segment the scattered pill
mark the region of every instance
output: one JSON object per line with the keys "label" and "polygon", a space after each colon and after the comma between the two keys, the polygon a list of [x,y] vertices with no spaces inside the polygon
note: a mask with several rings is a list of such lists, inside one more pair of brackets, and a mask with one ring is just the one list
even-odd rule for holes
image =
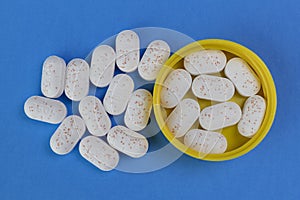
{"label": "scattered pill", "polygon": [[200,107],[197,101],[188,98],[181,101],[170,114],[167,119],[166,121],[166,125],[169,129],[171,133],[173,133],[175,137],[182,137],[193,125],[197,120],[200,114]]}
{"label": "scattered pill", "polygon": [[75,58],[68,63],[67,68],[66,76],[65,91],[66,96],[70,99],[74,101],[79,101],[88,94],[89,88],[89,67],[88,63],[84,60],[83,59]]}
{"label": "scattered pill", "polygon": [[190,148],[195,150],[199,152],[199,153],[208,154],[221,154],[225,152],[227,148],[227,141],[225,137],[221,134],[217,132],[213,132],[204,130],[196,129],[192,129],[185,135],[184,140],[184,144]]}
{"label": "scattered pill", "polygon": [[61,58],[56,56],[50,56],[44,61],[43,66],[41,84],[41,90],[44,96],[51,98],[57,98],[61,96],[64,90],[65,84],[65,79],[66,65],[65,61]]}
{"label": "scattered pill", "polygon": [[109,84],[113,77],[115,68],[115,60],[116,56],[115,52],[113,48],[107,45],[99,45],[93,52],[91,61],[90,78],[91,81],[95,86],[100,87],[105,87]]}
{"label": "scattered pill", "polygon": [[116,52],[117,58],[116,62],[119,69],[124,72],[132,72],[137,69],[139,63],[140,57],[140,43],[138,35],[134,32],[130,30],[127,30],[120,32],[116,38]]}
{"label": "scattered pill", "polygon": [[188,91],[191,86],[192,80],[191,76],[186,70],[182,69],[176,69],[170,73],[164,82],[162,86],[161,95],[161,105],[166,108],[172,108],[176,106],[181,100]]}
{"label": "scattered pill", "polygon": [[115,168],[118,164],[119,160],[119,156],[118,152],[101,139],[94,136],[88,136],[84,138],[80,141],[79,147],[79,151],[82,157],[84,158],[95,166],[101,170],[105,171],[109,171]]}
{"label": "scattered pill", "polygon": [[263,120],[266,108],[266,104],[264,98],[258,95],[254,95],[254,96],[248,98],[244,104],[242,117],[239,123],[238,124],[238,130],[240,134],[246,137],[251,137],[256,134],[261,125],[261,124]]}
{"label": "scattered pill", "polygon": [[111,123],[110,119],[103,106],[101,102],[97,97],[93,96],[87,96],[82,99],[79,104],[79,112],[85,122],[86,126],[88,130],[92,135],[99,136],[103,136],[108,132],[111,127]]}
{"label": "scattered pill", "polygon": [[114,115],[118,115],[124,112],[126,108],[129,99],[133,91],[134,87],[134,83],[131,77],[125,74],[117,74],[112,80],[106,92],[103,102],[105,109],[109,114]]}
{"label": "scattered pill", "polygon": [[164,41],[160,40],[155,40],[149,44],[138,66],[138,71],[140,75],[144,80],[151,81],[156,79],[158,73],[170,55],[170,48],[168,44]]}
{"label": "scattered pill", "polygon": [[226,78],[208,75],[198,75],[193,81],[192,86],[192,90],[195,96],[199,98],[209,100],[221,102],[227,101],[233,97],[235,90],[234,86],[231,81]]}
{"label": "scattered pill", "polygon": [[51,148],[56,154],[63,155],[67,154],[72,151],[73,147],[74,148],[85,132],[86,128],[84,122],[80,117],[75,115],[71,115],[64,119],[63,121],[53,134],[50,140],[50,146]]}
{"label": "scattered pill", "polygon": [[246,97],[252,96],[258,93],[261,87],[261,84],[259,79],[251,69],[249,65],[243,60],[240,58],[231,58],[233,59],[229,60],[226,66],[224,71],[226,76],[232,81],[236,88],[239,94]]}
{"label": "scattered pill", "polygon": [[32,96],[25,101],[24,108],[25,114],[30,118],[36,120],[53,124],[57,124],[63,121],[67,114],[67,110],[65,105],[61,102],[60,101],[47,98],[39,96]]}
{"label": "scattered pill", "polygon": [[223,102],[225,103],[220,103],[215,105],[204,108],[201,113],[199,119],[200,124],[204,129],[214,131],[212,130],[217,130],[223,128],[234,125],[238,123],[240,119],[242,114],[241,109],[236,103],[232,102]]}
{"label": "scattered pill", "polygon": [[148,149],[148,142],[146,138],[142,135],[127,128],[123,126],[114,126],[108,133],[107,138],[108,142],[112,147],[121,152],[131,157],[136,158],[143,157],[141,156],[145,155]]}
{"label": "scattered pill", "polygon": [[134,131],[139,131],[145,128],[148,122],[151,113],[152,105],[152,96],[150,92],[144,89],[138,89],[133,93],[129,100],[127,108],[125,113],[124,120],[125,123],[128,128]]}
{"label": "scattered pill", "polygon": [[218,50],[203,50],[192,53],[184,58],[184,65],[185,69],[193,75],[206,74],[216,73],[222,71],[224,68],[226,64],[227,59],[225,54],[222,51]]}

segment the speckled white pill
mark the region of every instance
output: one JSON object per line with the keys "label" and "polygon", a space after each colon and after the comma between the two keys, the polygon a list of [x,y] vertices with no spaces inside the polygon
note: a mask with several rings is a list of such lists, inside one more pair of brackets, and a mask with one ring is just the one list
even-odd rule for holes
{"label": "speckled white pill", "polygon": [[129,99],[133,91],[134,87],[134,83],[131,77],[125,74],[117,74],[112,80],[108,88],[103,101],[103,104],[107,112],[112,115],[118,115],[124,112],[126,108]]}
{"label": "speckled white pill", "polygon": [[125,30],[125,31],[120,32],[116,38],[116,52],[117,58],[116,62],[119,69],[124,72],[131,72],[137,69],[140,57],[140,43],[138,35],[133,31],[129,30]]}
{"label": "speckled white pill", "polygon": [[61,58],[57,56],[50,56],[44,61],[43,66],[41,84],[41,90],[44,96],[51,98],[57,98],[61,96],[64,90],[65,84],[65,79],[66,65],[65,61]]}
{"label": "speckled white pill", "polygon": [[227,148],[227,141],[225,137],[221,134],[217,132],[213,132],[204,130],[196,129],[192,129],[185,135],[184,140],[184,144],[190,148],[204,154],[220,154],[225,152]]}
{"label": "speckled white pill", "polygon": [[248,98],[244,104],[242,117],[239,123],[238,124],[238,130],[240,134],[246,137],[251,137],[256,134],[261,125],[262,122],[265,114],[266,107],[266,103],[264,98],[258,95],[254,95],[254,96]]}
{"label": "speckled white pill", "polygon": [[193,94],[197,97],[203,99],[221,102],[227,101],[233,97],[235,90],[234,86],[232,82],[226,78],[208,75],[199,75],[193,80],[192,87]]}
{"label": "speckled white pill", "polygon": [[130,129],[134,131],[139,131],[145,128],[148,122],[151,113],[152,105],[152,96],[150,92],[144,89],[139,89],[135,91],[134,92],[131,96],[128,103],[124,118],[125,125]]}
{"label": "speckled white pill", "polygon": [[200,114],[200,107],[197,101],[188,98],[181,101],[170,114],[167,119],[166,121],[166,125],[169,129],[171,133],[173,133],[175,137],[181,137],[186,134],[186,133],[192,126],[196,121],[198,118]]}
{"label": "speckled white pill", "polygon": [[66,96],[70,99],[74,101],[79,101],[88,94],[89,88],[89,67],[88,63],[84,60],[79,58],[75,58],[68,63],[67,68],[66,75],[65,92]]}
{"label": "speckled white pill", "polygon": [[232,81],[236,88],[239,94],[247,97],[252,96],[258,93],[261,87],[261,84],[259,79],[246,62],[240,58],[231,58],[233,59],[229,60],[226,66],[224,71],[226,76]]}
{"label": "speckled white pill", "polygon": [[38,96],[32,96],[25,101],[24,108],[25,114],[30,118],[36,120],[53,124],[57,124],[63,121],[67,114],[67,110],[65,105],[61,102],[57,100],[49,99],[44,97]]}
{"label": "speckled white pill", "polygon": [[223,102],[225,103],[220,103],[215,105],[204,108],[201,113],[199,119],[200,124],[204,129],[209,130],[216,130],[230,126],[234,125],[238,123],[240,119],[242,114],[241,109],[236,103],[232,102]]}
{"label": "speckled white pill", "polygon": [[108,132],[111,127],[111,121],[103,106],[101,102],[97,97],[93,96],[87,96],[82,99],[79,104],[79,112],[83,119],[84,119],[86,126],[88,130],[92,135],[99,136],[103,136]]}
{"label": "speckled white pill", "polygon": [[50,140],[50,146],[51,148],[56,154],[63,155],[67,154],[72,151],[85,132],[86,128],[84,122],[80,117],[75,115],[71,115],[64,119],[63,121],[53,134]]}
{"label": "speckled white pill", "polygon": [[140,75],[144,80],[151,81],[156,79],[158,73],[170,55],[170,48],[168,44],[164,41],[160,40],[155,40],[149,44],[138,66],[138,71]]}
{"label": "speckled white pill", "polygon": [[98,87],[106,87],[111,81],[113,77],[115,68],[115,62],[116,56],[115,52],[113,48],[107,45],[100,45],[94,49],[92,56],[91,63],[90,75],[90,79],[93,84]]}
{"label": "speckled white pill", "polygon": [[134,158],[138,158],[144,156],[146,153],[148,149],[148,142],[146,138],[142,135],[127,128],[123,126],[114,126],[109,132],[107,136],[108,143],[114,148],[123,153],[129,156]]}
{"label": "speckled white pill", "polygon": [[185,69],[193,75],[206,74],[216,73],[222,71],[224,68],[226,64],[227,59],[225,55],[222,51],[218,50],[203,50],[192,53],[184,58],[184,65]]}
{"label": "speckled white pill", "polygon": [[88,136],[84,138],[80,141],[79,147],[79,151],[82,157],[84,158],[95,166],[101,170],[105,171],[109,171],[115,168],[117,165],[119,161],[119,156],[118,152],[101,139],[94,136]]}
{"label": "speckled white pill", "polygon": [[172,71],[165,80],[162,86],[161,95],[161,105],[166,108],[172,108],[176,106],[181,100],[188,91],[191,86],[192,80],[191,76],[186,70],[182,69],[177,69],[173,71]]}

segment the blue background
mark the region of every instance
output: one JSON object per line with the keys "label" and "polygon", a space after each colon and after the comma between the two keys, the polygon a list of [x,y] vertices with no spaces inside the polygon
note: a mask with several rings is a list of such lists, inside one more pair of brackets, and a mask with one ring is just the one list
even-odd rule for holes
{"label": "blue background", "polygon": [[[190,198],[207,199],[300,199],[300,157],[299,144],[300,140],[299,127],[299,104],[300,32],[300,2],[296,0],[286,1],[276,0],[264,1],[258,0],[244,1],[220,0],[186,1],[180,0],[167,1],[157,0],[115,1],[85,0],[61,1],[50,0],[40,1],[32,0],[8,1],[0,0],[0,66],[1,116],[0,123],[1,129],[0,152],[0,199],[145,199],[186,199]],[[146,174],[129,174],[117,171],[106,173],[100,171],[81,158],[77,150],[66,156],[58,156],[52,153],[48,144],[50,137],[57,126],[30,120],[23,113],[23,104],[28,97],[40,93],[40,81],[42,61],[51,54],[60,55],[68,61],[74,57],[85,57],[98,43],[121,30],[147,26],[154,26],[170,28],[186,34],[195,39],[220,38],[232,40],[242,44],[253,50],[265,61],[273,76],[277,87],[278,97],[278,110],[273,126],[268,135],[260,145],[248,154],[235,160],[216,163],[196,160],[184,155],[171,165],[161,170]]]}

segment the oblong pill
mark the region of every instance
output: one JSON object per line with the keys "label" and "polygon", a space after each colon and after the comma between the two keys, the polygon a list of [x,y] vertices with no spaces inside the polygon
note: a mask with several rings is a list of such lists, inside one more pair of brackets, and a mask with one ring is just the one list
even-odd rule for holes
{"label": "oblong pill", "polygon": [[226,64],[227,59],[225,54],[222,51],[218,50],[202,50],[190,54],[184,58],[184,65],[185,69],[193,75],[206,74],[216,73],[222,71],[224,68]]}
{"label": "oblong pill", "polygon": [[226,76],[232,81],[236,88],[239,94],[247,97],[252,96],[258,93],[261,87],[261,84],[259,79],[256,75],[251,69],[249,65],[243,60],[240,58],[231,58],[233,59],[229,60],[226,66],[224,71]]}
{"label": "oblong pill", "polygon": [[199,119],[200,124],[204,129],[209,130],[216,130],[230,126],[234,125],[238,123],[240,119],[242,114],[241,109],[236,103],[232,102],[223,102],[225,103],[220,103],[215,105],[204,108],[201,113]]}
{"label": "oblong pill", "polygon": [[175,137],[181,137],[186,134],[186,133],[192,126],[198,118],[200,114],[200,107],[197,101],[188,98],[183,100],[182,100],[169,115],[166,121],[166,125],[169,129],[171,133],[173,133]]}
{"label": "oblong pill", "polygon": [[129,99],[133,91],[134,87],[134,83],[131,77],[125,74],[117,74],[112,80],[108,88],[104,98],[103,100],[103,104],[107,112],[112,115],[118,115],[124,112],[126,108]]}
{"label": "oblong pill", "polygon": [[195,150],[201,153],[208,154],[220,154],[225,152],[227,148],[227,141],[225,137],[221,134],[217,132],[213,132],[204,130],[196,129],[192,129],[185,135],[184,140],[184,144],[190,148]]}
{"label": "oblong pill", "polygon": [[191,76],[186,70],[182,69],[176,69],[170,73],[164,82],[162,86],[163,86],[161,92],[161,105],[166,108],[172,108],[176,106],[181,100],[188,91],[191,86],[192,80]]}
{"label": "oblong pill", "polygon": [[125,123],[128,128],[134,131],[139,131],[145,128],[148,122],[151,113],[152,105],[152,96],[150,92],[144,89],[139,89],[135,91],[134,92],[131,96],[128,103],[124,118]]}
{"label": "oblong pill", "polygon": [[44,97],[38,96],[32,96],[25,101],[24,108],[25,114],[30,118],[36,120],[53,124],[57,124],[63,121],[67,114],[67,110],[65,105],[61,102],[57,100],[49,99]]}
{"label": "oblong pill", "polygon": [[79,147],[79,151],[82,157],[84,158],[95,166],[101,170],[105,171],[109,171],[115,168],[117,165],[119,161],[119,156],[118,152],[101,139],[94,136],[88,136],[84,138],[80,141]]}
{"label": "oblong pill", "polygon": [[52,136],[50,140],[50,146],[51,148],[56,154],[63,155],[67,154],[72,151],[85,132],[86,128],[84,122],[80,117],[75,115],[71,115],[64,119],[63,121],[56,130]]}
{"label": "oblong pill", "polygon": [[98,87],[106,87],[111,81],[113,77],[115,68],[115,60],[116,56],[115,52],[113,48],[107,45],[101,45],[97,47],[96,47],[92,55],[91,64],[90,75],[90,79],[93,84]]}
{"label": "oblong pill", "polygon": [[70,99],[74,101],[79,101],[88,94],[89,88],[89,67],[88,63],[84,60],[79,58],[75,58],[68,63],[67,68],[66,76],[65,91],[66,96]]}
{"label": "oblong pill", "polygon": [[257,132],[260,127],[264,117],[266,108],[266,103],[264,98],[258,95],[254,95],[254,96],[248,98],[244,104],[242,117],[239,123],[238,124],[238,130],[240,134],[246,137],[252,137]]}
{"label": "oblong pill", "polygon": [[123,153],[131,157],[136,158],[143,157],[141,156],[145,155],[148,149],[148,142],[146,138],[142,135],[127,128],[123,126],[115,126],[108,132],[107,139],[108,143],[114,148]]}
{"label": "oblong pill", "polygon": [[82,99],[79,104],[79,112],[83,119],[84,119],[86,126],[88,130],[92,135],[99,136],[103,136],[108,132],[111,127],[111,121],[103,106],[101,102],[97,97],[93,96],[87,96]]}
{"label": "oblong pill", "polygon": [[41,84],[41,90],[44,96],[51,98],[57,98],[61,96],[64,90],[65,84],[65,79],[66,65],[65,61],[61,58],[57,56],[50,56],[44,61],[43,66]]}
{"label": "oblong pill", "polygon": [[170,55],[170,48],[168,44],[164,41],[160,40],[155,40],[149,44],[140,62],[139,61],[138,70],[139,74],[144,80],[151,81],[156,79],[158,73]]}
{"label": "oblong pill", "polygon": [[117,58],[116,62],[119,69],[124,72],[132,72],[137,69],[140,57],[140,43],[138,35],[133,31],[129,30],[126,30],[119,33],[116,38],[116,52]]}
{"label": "oblong pill", "polygon": [[199,75],[193,80],[192,87],[192,91],[195,96],[199,98],[209,100],[221,102],[227,101],[233,97],[235,90],[234,86],[232,82],[226,78],[208,75]]}

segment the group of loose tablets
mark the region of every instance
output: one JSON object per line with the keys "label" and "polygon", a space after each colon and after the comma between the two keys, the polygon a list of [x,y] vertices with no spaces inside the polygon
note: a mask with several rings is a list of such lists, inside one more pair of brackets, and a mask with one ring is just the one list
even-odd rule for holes
{"label": "group of loose tablets", "polygon": [[[146,154],[149,146],[147,138],[137,132],[144,129],[148,123],[152,108],[152,94],[144,89],[134,89],[134,81],[127,73],[137,70],[141,78],[147,81],[155,80],[160,70],[170,55],[170,47],[165,41],[157,40],[151,42],[140,60],[140,42],[139,37],[134,31],[126,30],[118,34],[115,40],[115,49],[107,45],[101,45],[95,48],[92,54],[90,63],[80,58],[72,59],[68,64],[61,58],[57,56],[50,56],[44,61],[43,66],[41,84],[41,89],[43,96],[33,96],[27,99],[24,105],[24,111],[29,118],[53,124],[60,124],[50,139],[50,147],[56,154],[63,155],[70,153],[79,142],[79,151],[82,157],[103,171],[108,171],[113,169],[118,165],[120,152],[133,158],[140,158]],[[252,137],[258,130],[262,122],[266,106],[265,101],[261,96],[256,95],[260,89],[260,81],[245,61],[239,58],[234,58],[228,61],[224,53],[218,50],[203,50],[190,54],[184,58],[184,69],[175,69],[168,75],[163,84],[160,97],[162,106],[173,110],[166,119],[166,124],[175,137],[184,137],[184,144],[200,152],[207,153],[222,153],[226,151],[227,145],[226,139],[218,130],[238,123],[238,130],[243,136]],[[57,100],[64,93],[68,99],[78,102],[79,115],[73,115],[67,116],[67,108],[61,101]],[[214,101],[220,103],[204,108],[201,112],[199,103],[193,99],[184,97],[190,89],[196,98]],[[100,88],[108,87],[102,102],[97,96],[88,96],[91,83]],[[235,89],[242,96],[248,97],[243,107],[243,113],[236,103],[229,101],[235,93]],[[112,127],[110,116],[119,115],[124,113],[124,126],[119,125]],[[192,129],[193,125],[198,119],[202,129]],[[224,69],[227,78],[214,75]],[[115,75],[115,64],[123,73]],[[87,131],[89,136],[83,137]]]}
{"label": "group of loose tablets", "polygon": [[[224,52],[217,50],[202,50],[187,55],[184,59],[184,69],[175,69],[169,74],[163,83],[161,94],[161,104],[164,108],[173,109],[167,118],[165,123],[171,133],[177,138],[184,137],[183,140],[185,145],[201,153],[208,154],[217,154],[224,153],[227,148],[227,141],[224,135],[218,132],[222,129],[237,124],[238,132],[243,136],[250,138],[255,135],[260,127],[263,120],[266,108],[266,104],[265,99],[261,96],[257,95],[261,88],[260,80],[245,61],[237,57],[230,59],[227,63],[227,58]],[[231,100],[236,90],[239,95],[247,98],[242,109],[238,104]],[[200,111],[200,104],[195,99],[210,100],[216,104],[206,107]],[[184,97],[190,89],[195,97],[194,99]],[[193,129],[193,124],[198,121],[202,129]],[[220,76],[224,70],[225,77]]]}
{"label": "group of loose tablets", "polygon": [[[83,158],[84,158],[103,171],[108,171],[113,169],[118,165],[120,152],[133,158],[139,158],[143,156],[147,153],[149,145],[147,139],[141,134],[137,132],[142,130],[147,126],[152,108],[152,94],[145,89],[138,89],[134,91],[134,82],[132,78],[126,74],[138,70],[139,75],[146,81],[151,81],[155,80],[158,72],[170,55],[170,48],[168,44],[161,40],[156,40],[150,43],[140,60],[140,43],[138,35],[134,32],[129,30],[125,30],[118,34],[115,41],[115,49],[107,45],[101,45],[95,48],[92,54],[90,65],[84,59],[76,58],[67,63],[61,58],[57,56],[50,56],[44,61],[43,66],[41,84],[41,90],[44,97],[40,96],[33,96],[27,99],[24,105],[24,111],[29,118],[53,124],[60,124],[50,139],[50,147],[56,154],[63,155],[67,154],[73,150],[75,146],[79,143],[79,151]],[[78,109],[80,115],[71,115],[67,117],[67,108],[62,102],[56,99],[61,96],[64,92],[67,98],[73,101],[79,102]],[[88,96],[90,83],[100,88],[108,87],[103,102],[95,96]],[[113,127],[111,122],[110,115],[119,115],[125,112],[124,119],[125,126],[118,125]],[[114,76],[115,70],[115,64],[123,73]],[[86,131],[91,135],[84,137]]]}

